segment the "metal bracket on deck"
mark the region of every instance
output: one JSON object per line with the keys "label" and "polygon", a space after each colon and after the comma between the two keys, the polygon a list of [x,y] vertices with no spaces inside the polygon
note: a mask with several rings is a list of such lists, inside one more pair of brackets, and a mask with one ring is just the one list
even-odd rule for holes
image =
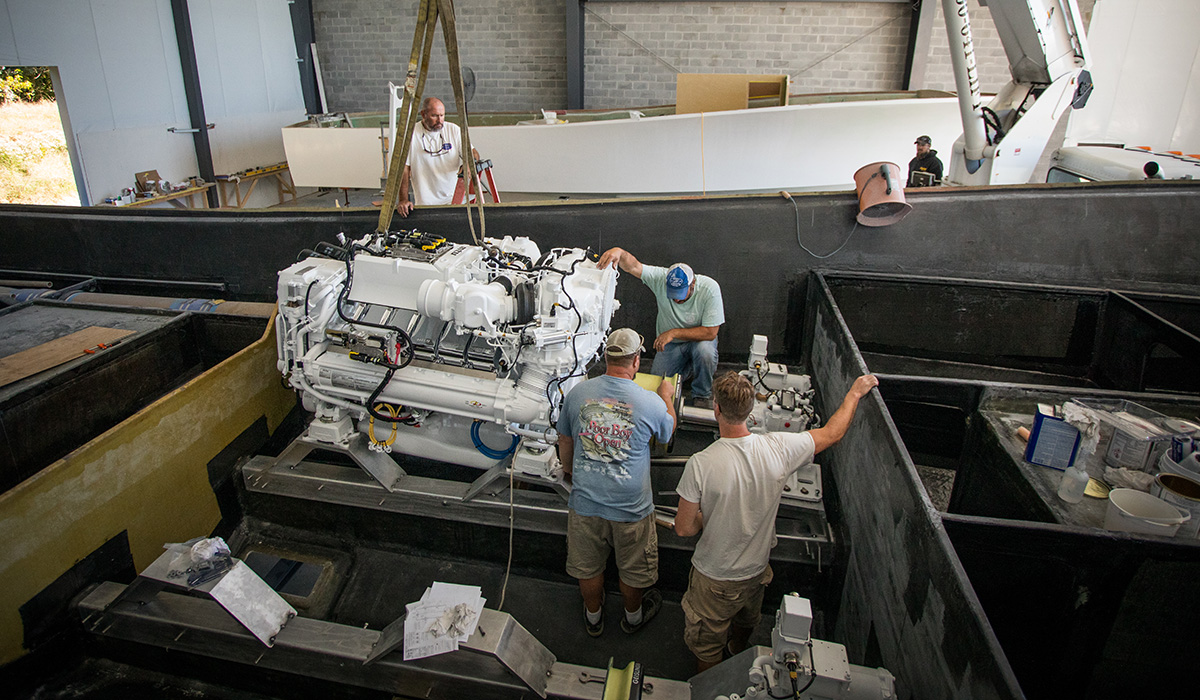
{"label": "metal bracket on deck", "polygon": [[140,574],[140,578],[204,593],[210,596],[265,645],[273,647],[277,634],[296,614],[295,609],[285,601],[242,561],[234,558],[232,567],[216,576],[195,586],[184,585],[185,579],[171,577],[171,561],[177,556],[176,552],[166,551]]}
{"label": "metal bracket on deck", "polygon": [[314,440],[302,435],[294,440],[275,462],[275,466],[291,468],[298,464],[311,452],[316,449],[326,450],[346,455],[367,472],[389,492],[395,491],[400,480],[407,473],[388,454],[372,451],[367,446],[367,437],[360,433],[355,433],[344,443],[331,443]]}
{"label": "metal bracket on deck", "polygon": [[[509,614],[485,608],[481,611],[476,630],[467,641],[460,644],[460,648],[494,656],[542,698],[547,696],[547,681],[556,662],[556,657]],[[405,614],[394,621],[383,630],[363,664],[370,664],[403,645]]]}
{"label": "metal bracket on deck", "polygon": [[[495,481],[504,477],[508,477],[512,469],[512,455],[510,455],[489,469],[472,483],[463,497],[463,502],[470,501]],[[510,478],[524,483],[535,484],[549,487],[561,496],[565,502],[569,499],[570,493],[566,486],[559,480],[514,472]]]}

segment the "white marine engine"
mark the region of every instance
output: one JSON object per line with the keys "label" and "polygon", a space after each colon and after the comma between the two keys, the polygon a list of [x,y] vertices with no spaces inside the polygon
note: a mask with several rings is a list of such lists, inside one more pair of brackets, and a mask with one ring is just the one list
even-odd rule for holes
{"label": "white marine engine", "polygon": [[756,393],[756,402],[747,421],[748,429],[755,433],[776,432],[804,432],[819,422],[812,404],[814,393],[809,374],[792,374],[787,366],[767,361],[767,337],[754,334],[746,369],[739,372],[749,380]]}
{"label": "white marine engine", "polygon": [[559,469],[553,448],[558,405],[567,391],[585,377],[587,367],[599,357],[615,308],[616,271],[598,268],[585,250],[556,248],[543,254],[529,238],[484,239],[484,246],[454,244],[425,232],[375,233],[332,251],[332,257],[308,257],[278,273],[278,366],[288,383],[300,392],[304,408],[316,414],[307,436],[330,444],[345,443],[354,430],[367,434],[371,450],[402,453],[486,469],[512,453],[515,472],[555,479]]}
{"label": "white marine engine", "polygon": [[[739,372],[749,380],[756,393],[755,403],[747,420],[747,427],[753,433],[782,432],[802,432],[819,426],[820,420],[813,405],[814,392],[809,374],[792,374],[786,365],[767,361],[767,337],[760,335],[753,335],[746,369]],[[820,464],[811,463],[794,472],[785,484],[784,500],[792,499],[820,503],[822,494]]]}

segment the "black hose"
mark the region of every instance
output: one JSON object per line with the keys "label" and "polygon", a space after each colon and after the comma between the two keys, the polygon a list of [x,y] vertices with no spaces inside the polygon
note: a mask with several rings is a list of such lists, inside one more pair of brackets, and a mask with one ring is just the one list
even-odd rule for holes
{"label": "black hose", "polygon": [[[360,320],[355,320],[346,316],[342,307],[346,303],[353,280],[353,269],[352,262],[354,258],[354,254],[360,250],[370,250],[354,242],[349,247],[346,261],[347,277],[337,300],[336,309],[339,316],[344,322],[352,326],[359,325],[395,331],[400,339],[397,350],[397,363],[385,361],[382,365],[390,370],[400,369],[410,364],[415,354],[415,348],[411,338],[405,330],[396,326],[391,326]],[[384,355],[387,360],[387,353],[385,348]]]}
{"label": "black hose", "polygon": [[[549,268],[561,273],[560,288],[570,303],[571,307],[563,307],[574,311],[577,317],[577,324],[571,340],[571,345],[573,357],[573,367],[578,367],[579,363],[575,338],[582,324],[582,317],[573,298],[565,288],[565,278],[574,273],[577,266],[586,256],[587,250],[585,256],[576,260],[567,272],[563,273],[555,268]],[[573,377],[585,375],[587,370],[571,373],[567,375],[554,378],[547,383],[546,392],[546,399],[550,409],[548,417],[552,426],[556,421],[553,412],[554,404],[551,397],[551,384],[557,382],[561,394],[561,384]]]}
{"label": "black hose", "polygon": [[379,396],[382,392],[384,388],[391,380],[395,372],[395,368],[389,368],[386,373],[384,378],[375,389],[369,398],[365,407],[368,413],[377,420],[389,423],[400,423],[408,425],[414,425],[415,421],[411,415],[403,416],[398,415],[393,417],[378,412],[375,408]]}
{"label": "black hose", "polygon": [[[815,681],[817,675],[815,671],[815,660],[811,638],[808,643],[811,674],[809,679],[805,686],[795,691],[797,700],[799,700],[801,694],[808,690]],[[795,676],[793,673],[793,684],[797,683]]]}

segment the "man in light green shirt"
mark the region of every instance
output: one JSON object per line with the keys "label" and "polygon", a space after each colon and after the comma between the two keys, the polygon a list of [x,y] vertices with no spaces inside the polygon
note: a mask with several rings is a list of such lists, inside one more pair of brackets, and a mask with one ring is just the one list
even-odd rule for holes
{"label": "man in light green shirt", "polygon": [[620,248],[611,248],[600,257],[599,266],[603,268],[611,264],[639,278],[655,295],[657,306],[656,335],[654,346],[656,353],[651,372],[661,376],[683,375],[684,379],[690,377],[694,405],[703,408],[712,408],[712,382],[717,363],[717,339],[719,328],[725,321],[720,285],[711,277],[696,274],[685,263],[676,263],[668,268],[642,264],[631,253]]}

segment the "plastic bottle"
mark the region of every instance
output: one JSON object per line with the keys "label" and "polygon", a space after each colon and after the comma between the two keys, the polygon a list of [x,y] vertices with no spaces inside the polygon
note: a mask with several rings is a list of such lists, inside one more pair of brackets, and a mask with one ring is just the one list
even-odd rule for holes
{"label": "plastic bottle", "polygon": [[1071,504],[1079,503],[1083,498],[1089,479],[1088,473],[1082,466],[1072,465],[1064,471],[1057,494],[1060,499]]}

